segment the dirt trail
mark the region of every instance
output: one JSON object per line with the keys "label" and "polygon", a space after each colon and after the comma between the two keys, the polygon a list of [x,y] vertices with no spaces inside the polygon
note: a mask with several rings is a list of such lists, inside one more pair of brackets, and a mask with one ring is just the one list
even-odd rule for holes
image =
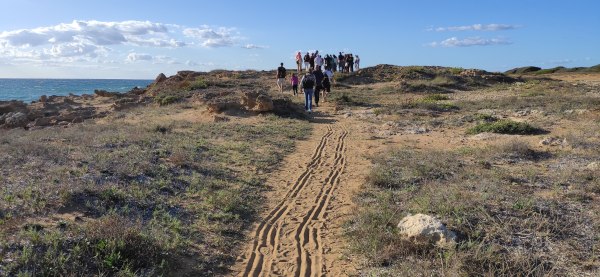
{"label": "dirt trail", "polygon": [[348,120],[334,117],[332,107],[319,107],[320,112],[315,114],[315,121],[325,123],[315,123],[315,131],[309,140],[300,142],[295,153],[288,157],[281,168],[272,174],[269,183],[273,189],[268,196],[267,210],[263,213],[261,220],[250,234],[248,243],[233,270],[233,275],[242,276],[347,276],[355,272],[355,266],[344,252],[345,247],[342,225],[352,208],[351,197],[358,188],[366,171],[368,162],[358,151],[365,148],[358,146],[360,132],[353,132]]}

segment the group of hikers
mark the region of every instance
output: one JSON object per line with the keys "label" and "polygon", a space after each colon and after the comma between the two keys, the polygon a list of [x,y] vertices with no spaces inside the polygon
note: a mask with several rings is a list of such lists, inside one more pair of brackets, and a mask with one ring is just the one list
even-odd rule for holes
{"label": "group of hikers", "polygon": [[313,70],[317,67],[323,67],[330,70],[334,72],[338,71],[347,73],[352,72],[356,70],[358,71],[360,67],[360,59],[358,55],[354,56],[353,54],[349,53],[344,54],[343,52],[339,52],[339,55],[332,54],[328,54],[323,57],[320,55],[318,50],[314,51],[316,52],[311,53],[307,52],[303,57],[301,51],[298,51],[295,57],[297,68],[298,73],[302,72],[302,67],[303,63],[306,71]]}
{"label": "group of hikers", "polygon": [[[308,113],[312,113],[313,103],[313,95],[315,104],[318,108],[321,93],[322,93],[324,102],[331,89],[331,86],[334,81],[334,72],[338,71],[343,72],[352,72],[359,69],[360,59],[358,55],[346,54],[340,52],[338,56],[334,55],[326,55],[324,59],[317,50],[313,54],[307,52],[303,58],[301,52],[298,52],[296,56],[297,73],[293,73],[290,79],[293,95],[298,95],[298,87],[300,86],[305,96],[305,109]],[[286,82],[286,70],[282,62],[277,69],[277,85],[280,92],[282,92]],[[302,71],[302,60],[304,63],[306,72],[300,81],[298,76]]]}

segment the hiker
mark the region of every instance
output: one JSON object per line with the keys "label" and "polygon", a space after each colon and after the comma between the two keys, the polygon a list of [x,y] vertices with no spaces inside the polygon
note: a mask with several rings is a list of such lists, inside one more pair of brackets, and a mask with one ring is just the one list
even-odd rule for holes
{"label": "hiker", "polygon": [[283,63],[280,63],[280,67],[277,68],[277,85],[279,89],[279,91],[283,93],[283,88],[285,81],[286,74],[286,70],[283,66]]}
{"label": "hiker", "polygon": [[355,70],[358,71],[360,69],[359,62],[360,64],[360,59],[358,55],[357,54],[354,62],[355,66]]}
{"label": "hiker", "polygon": [[344,67],[345,63],[344,56],[343,57],[342,52],[339,52],[338,60],[338,64],[339,70],[340,72],[344,72]]}
{"label": "hiker", "polygon": [[315,77],[313,74],[312,69],[309,69],[309,70],[303,77],[301,81],[302,90],[304,91],[305,97],[305,110],[309,113],[313,112],[312,111],[312,96],[314,91],[315,81]]}
{"label": "hiker", "polygon": [[329,70],[331,69],[332,59],[330,55],[328,53],[324,59],[324,64],[325,70]]}
{"label": "hiker", "polygon": [[334,84],[334,77],[333,79],[334,74],[332,70],[326,70],[322,73],[325,73],[323,74],[329,78],[329,80],[330,84]]}
{"label": "hiker", "polygon": [[299,95],[298,94],[298,84],[299,82],[298,77],[296,73],[293,73],[291,78],[291,82],[293,94],[295,96]]}
{"label": "hiker", "polygon": [[298,51],[295,58],[296,60],[297,67],[297,71],[299,74],[302,70],[302,55],[300,51]]}
{"label": "hiker", "polygon": [[353,54],[349,54],[347,59],[348,67],[348,72],[354,72],[354,59]]}
{"label": "hiker", "polygon": [[331,90],[331,84],[329,74],[334,74],[328,69],[326,69],[324,73],[324,77],[322,80],[323,96],[323,102],[325,102],[328,94]]}
{"label": "hiker", "polygon": [[315,70],[317,69],[321,70],[321,68],[323,64],[323,57],[322,59],[321,55],[316,55],[315,60]]}
{"label": "hiker", "polygon": [[321,71],[320,67],[317,67],[313,74],[315,78],[315,87],[314,94],[315,106],[318,107],[319,101],[320,93],[323,87],[322,88],[322,83],[324,76],[323,72]]}
{"label": "hiker", "polygon": [[310,60],[309,61],[311,70],[314,70],[315,66],[315,63],[316,53],[312,53],[310,56]]}
{"label": "hiker", "polygon": [[310,67],[310,56],[309,52],[307,52],[304,57],[304,65],[306,69],[307,73],[309,71]]}
{"label": "hiker", "polygon": [[335,54],[331,55],[331,70],[334,72],[338,71],[337,70],[337,58]]}

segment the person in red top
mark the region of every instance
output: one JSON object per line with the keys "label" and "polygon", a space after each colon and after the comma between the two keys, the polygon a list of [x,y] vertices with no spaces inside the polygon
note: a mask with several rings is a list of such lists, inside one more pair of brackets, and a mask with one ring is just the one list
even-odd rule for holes
{"label": "person in red top", "polygon": [[293,93],[294,96],[298,95],[298,87],[299,81],[298,77],[296,73],[293,73],[291,78],[291,82]]}

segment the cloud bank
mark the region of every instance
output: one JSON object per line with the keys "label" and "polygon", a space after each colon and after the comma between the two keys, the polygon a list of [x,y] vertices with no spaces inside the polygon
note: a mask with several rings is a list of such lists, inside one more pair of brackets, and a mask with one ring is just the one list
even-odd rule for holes
{"label": "cloud bank", "polygon": [[460,26],[429,28],[428,31],[444,32],[449,31],[496,31],[511,30],[516,29],[521,27],[517,25],[503,24],[486,24],[488,25],[480,24],[472,24],[474,25]]}
{"label": "cloud bank", "polygon": [[91,20],[75,20],[69,23],[63,23],[52,26],[4,31],[0,32],[0,58],[14,62],[42,62],[47,61],[62,62],[85,61],[101,62],[105,60],[122,60],[129,62],[151,61],[155,63],[175,63],[173,59],[166,56],[145,54],[129,53],[125,52],[123,48],[128,47],[130,52],[145,51],[156,52],[162,49],[175,49],[185,47],[198,47],[211,48],[240,46],[246,48],[250,46],[258,48],[252,44],[241,45],[242,38],[236,28],[226,27],[212,27],[205,25],[195,28],[187,28],[182,26],[148,21],[129,21],[111,22]]}
{"label": "cloud bank", "polygon": [[508,45],[513,43],[504,38],[490,38],[472,37],[461,39],[456,37],[452,37],[447,39],[440,42],[433,42],[428,44],[429,46],[434,47],[462,47],[481,46],[504,45]]}

